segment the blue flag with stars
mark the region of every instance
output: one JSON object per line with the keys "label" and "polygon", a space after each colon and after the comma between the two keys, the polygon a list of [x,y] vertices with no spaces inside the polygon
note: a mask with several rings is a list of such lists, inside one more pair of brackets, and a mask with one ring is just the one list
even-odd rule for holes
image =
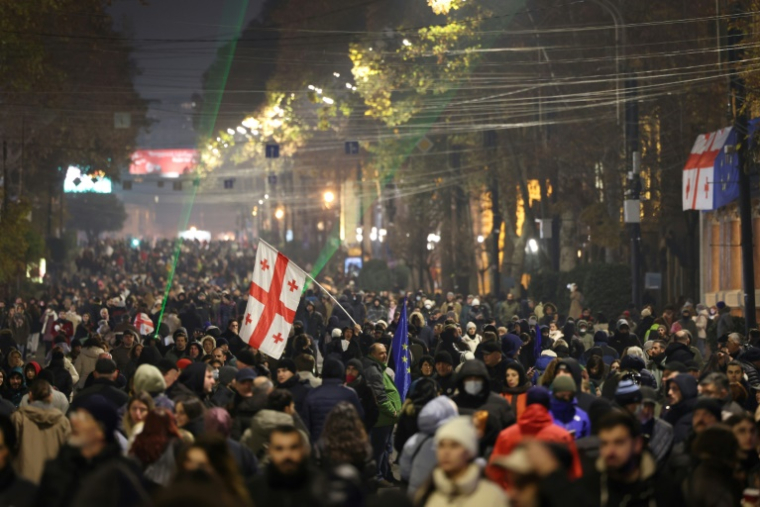
{"label": "blue flag with stars", "polygon": [[407,313],[407,302],[405,297],[400,306],[401,310],[398,326],[395,332],[391,347],[391,352],[395,367],[395,384],[399,393],[402,403],[406,398],[411,382],[411,372],[412,362],[409,347]]}

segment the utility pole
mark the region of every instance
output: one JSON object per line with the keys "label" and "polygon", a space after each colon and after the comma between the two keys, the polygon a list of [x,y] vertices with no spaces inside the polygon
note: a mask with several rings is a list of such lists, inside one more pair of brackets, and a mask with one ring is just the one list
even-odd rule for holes
{"label": "utility pole", "polygon": [[[737,134],[737,145],[736,149],[738,169],[740,229],[741,235],[742,270],[746,332],[757,327],[754,276],[752,215],[752,208],[748,157],[747,157],[749,141],[748,134],[748,119],[745,103],[745,84],[738,67],[744,56],[741,47],[744,35],[740,28],[736,27],[732,20],[732,25],[728,32],[728,57],[730,69],[730,90],[733,107],[734,122],[733,127]],[[745,14],[742,0],[738,0],[734,2],[732,15],[737,19]]]}
{"label": "utility pole", "polygon": [[7,215],[9,204],[9,179],[7,167],[7,143],[4,138],[2,147],[3,163],[3,207],[2,211],[3,215],[2,218],[5,219]]}
{"label": "utility pole", "polygon": [[630,233],[630,252],[632,295],[632,302],[639,309],[642,303],[641,256],[641,200],[640,166],[641,160],[639,146],[639,119],[637,81],[634,77],[629,77],[625,83],[626,91],[625,95],[626,101],[625,111],[626,129],[625,144],[626,164],[630,164],[628,172],[629,186],[624,204],[624,217]]}

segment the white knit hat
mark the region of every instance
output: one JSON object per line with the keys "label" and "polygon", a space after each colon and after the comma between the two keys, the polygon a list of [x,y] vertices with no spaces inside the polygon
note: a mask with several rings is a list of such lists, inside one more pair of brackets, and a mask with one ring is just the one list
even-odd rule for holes
{"label": "white knit hat", "polygon": [[332,339],[333,338],[340,338],[342,335],[342,333],[341,329],[337,328],[334,328],[331,334]]}
{"label": "white knit hat", "polygon": [[474,458],[478,455],[478,437],[470,416],[458,416],[448,421],[437,430],[435,436],[435,441],[436,447],[443,439],[450,439],[460,444],[469,452],[470,456]]}

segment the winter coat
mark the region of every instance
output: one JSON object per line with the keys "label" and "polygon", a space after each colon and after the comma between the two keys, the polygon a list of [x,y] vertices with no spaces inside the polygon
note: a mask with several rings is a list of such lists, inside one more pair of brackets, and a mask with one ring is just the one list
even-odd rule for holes
{"label": "winter coat", "polygon": [[84,505],[145,505],[148,499],[141,486],[142,475],[136,462],[123,456],[120,447],[116,444],[110,444],[98,455],[91,459],[85,459],[77,449],[65,444],[56,457],[46,463],[39,489],[36,505],[47,507],[64,507]]}
{"label": "winter coat", "polygon": [[489,461],[489,465],[486,469],[486,475],[492,480],[507,490],[511,487],[509,476],[504,468],[497,465],[498,459],[510,455],[515,448],[525,440],[530,438],[545,442],[559,443],[567,447],[573,457],[573,462],[569,477],[576,479],[582,475],[581,463],[573,436],[564,428],[554,423],[551,414],[543,405],[537,404],[529,405],[518,419],[517,423],[502,431],[499,435]]}
{"label": "winter coat", "polygon": [[625,505],[629,507],[660,507],[684,505],[680,489],[666,467],[658,469],[655,460],[649,451],[644,450],[641,456],[639,479],[633,483],[623,483],[615,481],[607,472],[602,459],[597,460],[594,469],[588,471],[577,483],[587,495],[584,505],[591,507],[608,507]]}
{"label": "winter coat", "polygon": [[417,490],[428,478],[437,464],[436,449],[434,441],[434,436],[437,429],[449,420],[459,414],[456,406],[447,396],[439,396],[426,404],[419,413],[417,422],[419,431],[410,437],[404,445],[399,462],[401,478],[408,486],[407,493],[413,497]]}
{"label": "winter coat", "polygon": [[435,373],[433,377],[439,385],[441,390],[441,393],[449,397],[453,396],[456,390],[457,386],[457,377],[453,372],[446,377],[442,377]]}
{"label": "winter coat", "polygon": [[60,448],[67,440],[71,432],[71,428],[68,418],[59,410],[46,403],[34,402],[31,406],[21,407],[11,415],[11,420],[15,427],[18,438],[18,453],[14,459],[14,466],[19,476],[36,484],[40,481],[46,461],[55,458]]}
{"label": "winter coat", "polygon": [[590,435],[591,431],[591,425],[587,413],[581,409],[577,407],[577,402],[574,400],[569,402],[560,400],[553,396],[551,397],[550,411],[557,425],[561,426],[573,435],[577,439],[583,438]]}
{"label": "winter coat", "polygon": [[533,375],[532,382],[533,385],[538,385],[538,381],[545,371],[550,363],[556,358],[555,356],[541,355],[536,361],[534,367],[535,370]]}
{"label": "winter coat", "polygon": [[344,401],[352,404],[356,409],[360,417],[364,419],[364,410],[356,392],[352,389],[343,385],[343,379],[328,378],[323,380],[322,386],[309,390],[305,398],[302,414],[303,421],[309,431],[312,441],[316,441],[321,437],[323,428],[329,413],[337,404]]}
{"label": "winter coat", "polygon": [[620,356],[622,356],[626,349],[633,346],[642,347],[642,345],[637,336],[633,333],[623,334],[616,330],[609,340],[609,345],[617,351]]}
{"label": "winter coat", "polygon": [[[477,360],[471,360],[465,362],[457,376],[458,393],[451,398],[459,408],[459,413],[463,415],[471,415],[478,411],[486,411],[489,415],[489,420],[481,443],[485,446],[493,445],[499,433],[505,428],[513,424],[516,420],[513,409],[504,398],[490,390],[490,381],[485,364]],[[471,395],[464,390],[464,381],[465,377],[481,377],[483,381],[483,389],[476,395]]]}
{"label": "winter coat", "polygon": [[688,346],[685,344],[677,342],[672,342],[667,347],[665,351],[666,358],[665,360],[665,364],[676,361],[684,364],[694,359],[694,355]]}
{"label": "winter coat", "polygon": [[329,492],[324,492],[319,489],[319,485],[329,485],[330,481],[323,478],[320,470],[315,467],[308,466],[302,473],[298,473],[295,477],[290,475],[286,476],[281,475],[271,466],[267,466],[263,473],[252,478],[247,484],[251,500],[255,506],[276,507],[316,506],[322,503]]}
{"label": "winter coat", "polygon": [[127,369],[127,365],[130,363],[132,350],[133,350],[134,346],[128,348],[122,343],[111,351],[112,358],[116,364],[119,371],[123,372]]}
{"label": "winter coat", "polygon": [[359,371],[360,375],[353,381],[346,385],[355,391],[358,396],[364,412],[364,424],[368,432],[374,427],[379,416],[379,408],[372,390],[367,383],[363,373],[364,369],[363,364],[360,360],[355,359],[348,362],[347,366],[353,366]]}
{"label": "winter coat", "polygon": [[[506,386],[502,388],[501,394],[510,404],[518,420],[526,408],[527,396],[527,392],[533,385],[528,381],[522,366],[517,363],[520,370],[520,383],[517,387],[511,388]],[[512,368],[516,368],[514,365]]]}
{"label": "winter coat", "polygon": [[71,375],[65,366],[65,358],[59,358],[57,359],[53,359],[50,364],[46,369],[53,374],[53,386],[67,397],[69,397],[73,389],[73,380]]}
{"label": "winter coat", "polygon": [[673,443],[677,444],[685,440],[688,436],[692,427],[692,418],[695,406],[697,402],[698,391],[696,379],[689,374],[681,373],[674,378],[669,382],[675,382],[679,388],[682,395],[682,401],[670,406],[669,410],[662,415],[661,418],[673,426]]}
{"label": "winter coat", "polygon": [[576,290],[571,293],[570,297],[571,301],[570,307],[568,313],[568,317],[573,319],[577,321],[581,316],[582,312],[583,294]]}
{"label": "winter coat", "polygon": [[104,397],[116,407],[120,408],[128,402],[129,396],[123,390],[119,389],[116,383],[106,378],[98,378],[93,380],[92,385],[76,394],[72,401],[71,408],[75,410],[82,401],[94,395],[100,395]]}
{"label": "winter coat", "polygon": [[367,384],[373,392],[379,411],[378,419],[375,425],[377,427],[381,427],[394,425],[397,421],[401,406],[401,401],[399,393],[393,380],[386,371],[386,366],[370,356],[366,356],[363,361],[364,374]]}
{"label": "winter coat", "polygon": [[165,353],[164,358],[170,360],[174,363],[187,356],[189,351],[188,352],[188,347],[181,351],[177,350],[176,346],[174,346]]}
{"label": "winter coat", "polygon": [[338,327],[342,329],[346,327],[352,327],[353,323],[352,319],[356,320],[352,307],[347,296],[343,295],[339,299],[340,306],[335,306],[331,315],[338,318]]}
{"label": "winter coat", "polygon": [[33,507],[35,503],[37,488],[34,484],[18,476],[14,470],[12,465],[7,464],[4,470],[0,471],[0,505],[4,506],[23,507]]}
{"label": "winter coat", "polygon": [[301,381],[309,384],[313,389],[321,385],[322,385],[322,379],[315,377],[311,371],[299,371],[297,375],[301,380]]}
{"label": "winter coat", "polygon": [[481,468],[472,462],[464,474],[459,476],[455,481],[450,480],[440,468],[436,468],[433,472],[432,479],[428,485],[418,491],[415,504],[427,507],[467,507],[471,506],[484,507],[503,507],[508,504],[508,500],[504,492],[497,486],[481,476]]}
{"label": "winter coat", "polygon": [[717,320],[716,328],[716,334],[718,338],[731,333],[734,330],[733,319],[731,315],[731,310],[729,307],[725,307],[719,311],[719,316]]}
{"label": "winter coat", "polygon": [[105,353],[105,350],[99,347],[83,347],[79,355],[74,361],[74,366],[80,377],[74,388],[78,390],[84,389],[87,377],[95,370],[95,366],[98,359],[99,355]]}

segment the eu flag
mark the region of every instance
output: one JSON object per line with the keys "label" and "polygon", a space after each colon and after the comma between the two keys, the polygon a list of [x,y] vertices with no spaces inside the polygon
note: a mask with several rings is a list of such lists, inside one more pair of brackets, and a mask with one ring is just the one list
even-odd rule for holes
{"label": "eu flag", "polygon": [[391,352],[395,367],[395,384],[399,393],[402,402],[404,401],[408,392],[411,382],[411,369],[412,363],[409,348],[408,333],[407,310],[407,302],[405,297],[401,305],[401,311],[398,326],[395,332],[391,347]]}

